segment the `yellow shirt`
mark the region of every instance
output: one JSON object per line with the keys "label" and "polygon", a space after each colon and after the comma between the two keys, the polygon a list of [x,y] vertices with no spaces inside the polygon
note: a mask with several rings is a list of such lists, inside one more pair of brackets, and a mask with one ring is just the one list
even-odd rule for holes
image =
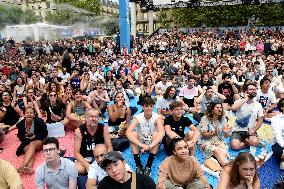
{"label": "yellow shirt", "polygon": [[0,159],[0,188],[3,189],[15,189],[22,188],[22,182],[20,177],[18,173],[14,167],[7,161]]}

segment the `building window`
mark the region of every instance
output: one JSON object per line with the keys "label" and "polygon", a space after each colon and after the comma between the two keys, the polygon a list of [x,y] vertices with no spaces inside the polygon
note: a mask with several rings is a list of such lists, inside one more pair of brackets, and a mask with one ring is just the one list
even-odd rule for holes
{"label": "building window", "polygon": [[148,24],[145,24],[144,27],[144,31],[146,32],[150,31],[147,29],[149,29]]}
{"label": "building window", "polygon": [[46,8],[49,9],[50,9],[50,3],[48,2],[46,2]]}

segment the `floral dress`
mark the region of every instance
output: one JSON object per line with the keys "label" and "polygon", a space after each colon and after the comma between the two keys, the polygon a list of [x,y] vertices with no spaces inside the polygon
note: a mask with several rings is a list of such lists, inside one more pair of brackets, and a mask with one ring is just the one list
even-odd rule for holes
{"label": "floral dress", "polygon": [[227,146],[224,140],[225,138],[223,134],[223,128],[227,123],[227,121],[224,116],[215,126],[206,116],[203,116],[199,125],[198,128],[199,129],[201,133],[206,132],[212,131],[214,132],[217,128],[217,135],[212,136],[207,138],[201,135],[201,138],[199,139],[197,144],[198,144],[201,150],[205,156],[206,158],[210,158],[213,154],[213,153],[216,149],[220,149],[225,155],[227,152]]}

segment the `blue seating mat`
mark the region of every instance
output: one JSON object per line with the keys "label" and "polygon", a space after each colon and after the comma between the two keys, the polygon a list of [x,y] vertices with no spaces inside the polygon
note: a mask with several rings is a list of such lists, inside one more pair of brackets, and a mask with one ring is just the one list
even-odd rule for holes
{"label": "blue seating mat", "polygon": [[[261,168],[260,166],[259,172],[261,183],[261,187],[262,189],[266,187],[270,189],[272,186],[279,178],[281,174],[279,167],[279,161],[278,163],[273,155]],[[157,182],[159,166],[163,160],[167,157],[166,153],[165,153],[163,145],[161,145],[159,150],[153,163],[151,172],[151,176],[155,182]],[[124,155],[125,159],[132,169],[134,171],[136,166],[135,164],[131,150],[130,146],[129,148],[124,151]],[[218,184],[218,179],[215,177],[205,173],[209,183],[216,189]],[[137,114],[142,112],[142,107],[139,105],[137,105],[138,98],[136,97],[130,100],[130,106],[138,108]],[[205,158],[201,151],[196,147],[196,157],[201,164],[205,163],[204,162]],[[231,157],[236,157],[240,151],[249,151],[249,148],[243,150],[239,151],[235,151],[231,149],[227,150]],[[141,159],[143,165],[146,166],[147,159],[149,154],[145,153],[140,155]],[[79,189],[83,189],[85,180],[86,180],[86,176],[82,176],[79,180],[78,186],[80,185]],[[271,152],[271,144],[265,142],[265,146],[267,153]],[[258,156],[261,151],[261,147],[257,147],[256,154],[254,155]],[[186,116],[190,118],[195,125],[196,121],[192,117],[187,114]],[[230,139],[225,139],[228,146],[230,145]],[[158,112],[156,108],[154,108],[154,112]],[[105,115],[108,118],[107,112]],[[187,132],[188,130],[184,131]]]}

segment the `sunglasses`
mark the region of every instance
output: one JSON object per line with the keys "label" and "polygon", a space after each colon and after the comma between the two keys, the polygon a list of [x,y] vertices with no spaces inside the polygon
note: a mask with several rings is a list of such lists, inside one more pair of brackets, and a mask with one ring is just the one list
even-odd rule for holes
{"label": "sunglasses", "polygon": [[50,94],[49,97],[55,97],[57,95],[55,94]]}

